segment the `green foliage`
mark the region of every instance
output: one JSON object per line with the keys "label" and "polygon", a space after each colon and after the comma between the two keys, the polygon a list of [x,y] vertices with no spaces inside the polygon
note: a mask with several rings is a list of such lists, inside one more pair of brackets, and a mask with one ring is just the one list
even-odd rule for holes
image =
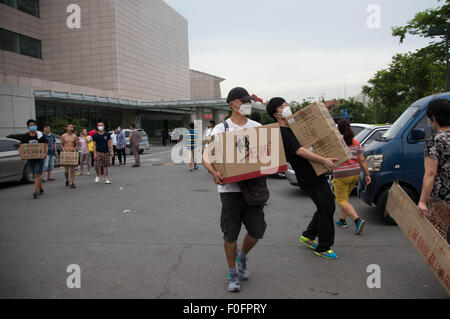
{"label": "green foliage", "polygon": [[64,116],[62,117],[55,117],[49,120],[47,123],[50,127],[52,132],[57,134],[60,135],[64,134],[67,130],[67,125],[72,124],[73,125],[75,130],[78,131],[78,135],[85,128],[86,128],[87,123],[87,119],[72,119],[72,118],[68,116]]}
{"label": "green foliage", "polygon": [[[371,99],[368,113],[372,123],[392,123],[413,102],[425,96],[445,91],[446,81],[445,41],[441,40],[437,42],[432,42],[427,46],[414,52],[395,55],[387,69],[378,71],[368,82],[370,84],[363,87],[363,93],[367,94]],[[431,26],[445,26],[446,21],[450,20],[450,10],[449,5],[445,3],[442,7],[427,10],[417,13],[415,17],[404,26],[398,27],[393,27],[393,36],[399,36],[401,44],[408,34],[426,37]]]}
{"label": "green foliage", "polygon": [[338,105],[330,110],[333,117],[338,117],[336,118],[342,117],[345,109],[349,111],[351,117],[354,118],[353,122],[360,123],[371,123],[373,118],[372,115],[371,110],[367,108],[361,103],[356,101],[353,98],[348,100],[344,99],[340,100]]}
{"label": "green foliage", "polygon": [[276,123],[276,121],[269,115],[265,112],[261,114],[261,123],[262,125],[266,125],[274,123]]}

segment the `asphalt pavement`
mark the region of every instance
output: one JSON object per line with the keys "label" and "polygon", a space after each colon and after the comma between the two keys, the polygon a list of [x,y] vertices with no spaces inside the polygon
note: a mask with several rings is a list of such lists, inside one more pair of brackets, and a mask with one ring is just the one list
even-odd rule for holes
{"label": "asphalt pavement", "polygon": [[[93,183],[95,175],[76,177],[77,190],[65,188],[62,168],[55,171],[56,181],[44,184],[46,194],[35,201],[32,197],[32,185],[9,183],[0,185],[0,298],[227,298],[231,299],[256,298],[449,298],[413,247],[398,227],[385,225],[373,206],[369,207],[355,196],[350,199],[367,224],[362,235],[356,236],[351,222],[348,230],[337,229],[334,249],[341,259],[329,261],[314,255],[310,249],[299,243],[299,238],[314,213],[314,203],[297,187],[291,186],[287,180],[269,179],[271,198],[265,211],[268,227],[264,238],[249,255],[250,281],[242,283],[242,291],[237,294],[227,293],[225,284],[227,271],[219,220],[221,206],[216,187],[203,167],[193,173],[189,172],[186,165],[174,165],[170,158],[170,147],[154,147],[142,157],[142,168],[132,168],[131,155],[127,167],[112,167],[110,173],[111,185]],[[367,288],[368,266],[375,264],[381,268],[381,288]],[[67,267],[74,264],[81,268],[80,288],[70,289],[67,285]],[[243,227],[239,243],[246,232]]]}

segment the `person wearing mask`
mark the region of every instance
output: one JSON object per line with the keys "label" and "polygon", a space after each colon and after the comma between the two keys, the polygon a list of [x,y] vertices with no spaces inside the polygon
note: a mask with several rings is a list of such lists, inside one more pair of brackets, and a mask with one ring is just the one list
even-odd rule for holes
{"label": "person wearing mask", "polygon": [[189,151],[189,165],[188,163],[189,171],[192,172],[198,169],[198,167],[195,156],[196,147],[197,139],[197,135],[195,131],[195,127],[194,123],[190,123],[189,126],[189,130],[188,130],[185,138],[187,150]]}
{"label": "person wearing mask", "polygon": [[48,151],[47,156],[44,161],[44,164],[42,176],[42,182],[50,181],[54,181],[54,180],[51,175],[52,172],[54,167],[54,159],[57,155],[56,140],[55,136],[51,133],[50,126],[46,124],[43,128],[44,132],[44,137],[47,139],[48,143]]}
{"label": "person wearing mask", "polygon": [[130,130],[131,130],[129,142],[130,141],[131,154],[132,153],[135,159],[135,164],[131,167],[140,167],[140,155],[139,146],[142,141],[142,137],[136,129],[136,128],[135,124],[130,124]]}
{"label": "person wearing mask", "polygon": [[[27,121],[27,125],[29,132],[25,134],[21,137],[21,144],[45,144],[45,151],[46,155],[48,151],[48,141],[41,132],[38,132],[37,124],[36,120],[31,119]],[[43,167],[45,158],[43,159],[27,159],[27,165],[33,174],[34,176],[34,190],[33,195],[34,199],[37,199],[38,195],[44,195],[44,190],[42,185],[41,176],[43,171]],[[22,156],[22,149],[19,148],[20,155]]]}
{"label": "person wearing mask", "polygon": [[[74,132],[74,128],[72,124],[68,124],[66,133],[61,136],[61,143],[62,151],[67,152],[77,152],[78,145],[79,143],[77,135]],[[75,169],[76,165],[64,165],[66,182],[65,183],[66,187],[70,187],[71,189],[75,189],[76,187],[74,183],[75,173]],[[69,173],[70,175],[70,183],[69,180]]]}
{"label": "person wearing mask", "polygon": [[95,179],[95,183],[99,183],[101,171],[100,173],[101,166],[103,167],[102,170],[105,184],[111,184],[111,183],[108,177],[108,169],[111,165],[111,157],[114,156],[112,144],[111,137],[105,130],[105,126],[103,122],[99,122],[97,127],[98,129],[97,133],[95,133],[93,137],[94,145],[94,156],[95,168],[97,175]]}
{"label": "person wearing mask", "polygon": [[[325,175],[318,176],[310,163],[312,161],[319,163],[324,166],[327,170],[332,170],[336,168],[335,162],[337,158],[324,158],[301,146],[291,129],[289,128],[286,118],[293,114],[290,107],[284,98],[276,97],[271,99],[267,105],[267,113],[275,119],[280,125],[281,134],[287,160],[291,165],[295,173],[301,189],[310,197],[316,206],[317,210],[307,228],[303,233],[299,241],[314,250],[315,254],[324,258],[334,260],[338,258],[337,254],[331,249],[334,243],[335,234],[333,217],[335,210],[335,206],[334,195],[331,190]],[[318,242],[315,240],[318,236]]]}
{"label": "person wearing mask", "polygon": [[333,172],[333,182],[336,199],[340,209],[340,220],[336,224],[343,228],[347,228],[346,217],[350,217],[355,224],[355,232],[358,236],[362,232],[365,224],[365,220],[361,220],[352,204],[349,203],[349,197],[358,181],[360,176],[361,169],[364,169],[366,185],[371,185],[371,179],[370,174],[363,150],[359,142],[355,138],[348,119],[342,119],[338,121],[338,129],[342,136],[351,154],[351,159],[348,161],[338,166]]}
{"label": "person wearing mask", "polygon": [[79,171],[78,176],[83,175],[83,169],[85,164],[87,167],[87,171],[86,175],[89,176],[91,175],[91,154],[89,150],[89,144],[92,143],[92,137],[88,134],[86,129],[83,129],[80,137],[79,138],[79,142],[81,146],[80,173]]}
{"label": "person wearing mask", "polygon": [[421,195],[418,207],[419,214],[427,218],[439,232],[442,237],[450,244],[450,101],[443,98],[430,102],[427,111],[428,123],[435,133],[426,143],[424,154],[425,170]]}
{"label": "person wearing mask", "polygon": [[117,154],[117,136],[118,132],[116,128],[111,135],[111,138],[113,147],[113,151],[114,155],[112,157],[112,166],[115,166],[115,158]]}
{"label": "person wearing mask", "polygon": [[[125,135],[122,131],[121,127],[119,126],[117,129],[117,150],[119,162],[120,166],[125,165],[126,165],[126,139]],[[123,157],[123,161],[122,159]]]}
{"label": "person wearing mask", "polygon": [[[215,184],[218,184],[218,190],[222,205],[220,223],[223,234],[225,254],[228,266],[227,285],[227,290],[231,292],[238,292],[241,290],[240,279],[247,280],[251,277],[247,264],[247,257],[250,252],[255,246],[259,240],[263,238],[267,225],[265,221],[264,211],[264,205],[252,206],[247,203],[238,183],[225,184],[222,182],[223,178],[219,171],[215,170],[208,153],[208,149],[209,145],[207,145],[203,156],[203,165],[212,176]],[[220,133],[261,126],[262,125],[247,118],[250,115],[252,106],[251,101],[251,97],[246,89],[239,87],[231,90],[227,98],[227,102],[232,110],[232,116],[224,122],[216,126],[212,131],[212,135],[216,136]],[[246,227],[247,233],[239,250],[237,244],[238,237],[243,223]]]}

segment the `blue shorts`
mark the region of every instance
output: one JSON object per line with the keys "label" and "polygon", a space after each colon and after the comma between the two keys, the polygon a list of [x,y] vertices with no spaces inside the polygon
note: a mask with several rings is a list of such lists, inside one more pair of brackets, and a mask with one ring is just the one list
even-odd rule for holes
{"label": "blue shorts", "polygon": [[55,155],[47,155],[47,156],[44,160],[43,171],[52,171],[54,167],[54,161]]}
{"label": "blue shorts", "polygon": [[26,161],[28,166],[31,170],[34,176],[35,175],[41,175],[43,171],[44,161],[44,159],[31,159]]}

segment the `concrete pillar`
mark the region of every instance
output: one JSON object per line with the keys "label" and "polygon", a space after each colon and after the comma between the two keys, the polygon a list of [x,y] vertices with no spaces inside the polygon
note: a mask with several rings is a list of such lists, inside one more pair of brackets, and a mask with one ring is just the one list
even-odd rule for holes
{"label": "concrete pillar", "polygon": [[0,137],[5,137],[11,134],[25,133],[27,130],[26,124],[27,120],[36,118],[34,92],[33,88],[12,85],[8,84],[0,84]]}

